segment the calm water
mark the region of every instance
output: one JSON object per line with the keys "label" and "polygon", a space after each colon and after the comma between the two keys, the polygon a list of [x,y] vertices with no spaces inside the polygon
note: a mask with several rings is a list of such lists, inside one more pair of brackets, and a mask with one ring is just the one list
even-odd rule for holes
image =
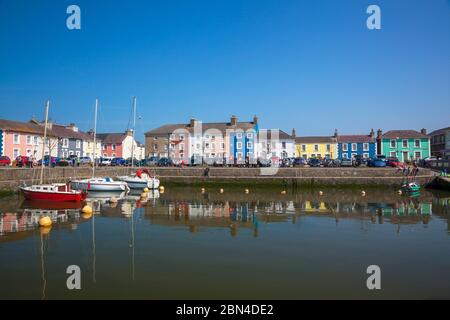
{"label": "calm water", "polygon": [[[96,212],[91,216],[81,214],[79,208],[64,208],[23,201],[18,197],[0,199],[0,299],[90,299],[94,298],[181,299],[224,299],[381,298],[450,298],[450,223],[449,216],[450,194],[434,194],[427,192],[416,198],[401,196],[390,190],[369,190],[364,198],[358,191],[326,190],[323,196],[310,191],[281,194],[275,190],[244,193],[240,190],[228,191],[221,195],[216,188],[203,193],[196,189],[168,188],[164,194],[153,193],[147,201],[140,201],[138,196],[129,196],[112,205],[97,195],[89,195]],[[366,286],[366,267],[373,264],[381,266],[381,291],[369,291]],[[69,291],[66,286],[66,267],[77,264],[81,269],[81,290]],[[55,222],[51,230],[43,232],[36,225],[41,214],[49,214]]]}

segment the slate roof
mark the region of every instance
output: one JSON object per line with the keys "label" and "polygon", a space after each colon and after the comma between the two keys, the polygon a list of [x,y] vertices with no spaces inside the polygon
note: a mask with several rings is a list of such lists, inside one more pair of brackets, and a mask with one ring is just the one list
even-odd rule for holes
{"label": "slate roof", "polygon": [[57,136],[60,138],[69,138],[81,140],[90,140],[92,139],[89,135],[84,132],[80,131],[75,131],[66,127],[66,126],[56,124],[52,124],[52,132]]}
{"label": "slate roof", "polygon": [[336,143],[336,138],[331,136],[305,136],[301,137],[296,137],[295,139],[296,143],[300,143],[298,144],[305,143]]}
{"label": "slate roof", "polygon": [[[27,133],[40,135],[44,136],[44,126],[41,126],[37,124],[29,122],[23,122],[1,119],[0,120],[0,129],[10,131],[18,132],[23,133]],[[56,136],[54,132],[51,130],[47,130],[47,135],[52,137]]]}
{"label": "slate roof", "polygon": [[370,135],[338,135],[337,140],[338,143],[375,143],[376,140],[375,137],[371,137]]}
{"label": "slate roof", "polygon": [[[227,129],[230,130],[242,129],[243,130],[254,129],[254,122],[239,122],[235,125],[233,125],[229,122],[212,122],[210,123],[201,123],[202,127],[202,132],[211,129],[216,129],[220,131],[225,135]],[[194,127],[189,124],[167,124],[157,128],[149,131],[145,133],[145,136],[159,136],[171,134],[176,130],[181,129],[185,130],[192,134],[194,133]]]}
{"label": "slate roof", "polygon": [[407,138],[416,139],[425,138],[429,138],[429,136],[417,131],[413,130],[391,130],[382,135],[383,140],[384,139],[391,139],[402,138],[409,139]]}
{"label": "slate roof", "polygon": [[[258,133],[258,139],[262,138],[266,138],[267,140],[271,140],[272,138],[272,133],[271,131],[276,129],[260,129]],[[278,137],[279,140],[294,140],[295,138],[282,130],[278,129],[279,130]]]}
{"label": "slate roof", "polygon": [[102,143],[107,144],[119,144],[123,142],[123,141],[126,137],[127,136],[126,133],[101,133],[96,135],[97,139],[102,140]]}
{"label": "slate roof", "polygon": [[444,128],[433,131],[434,132],[429,133],[429,136],[440,135],[440,134],[444,134],[448,131],[450,130],[450,127],[446,127],[448,128]]}

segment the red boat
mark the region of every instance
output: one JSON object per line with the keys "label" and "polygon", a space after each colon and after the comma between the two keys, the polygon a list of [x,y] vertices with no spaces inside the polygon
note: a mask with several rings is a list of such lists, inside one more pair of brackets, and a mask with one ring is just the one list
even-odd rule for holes
{"label": "red boat", "polygon": [[29,200],[43,200],[47,201],[68,202],[79,202],[85,200],[87,196],[87,192],[84,191],[72,190],[69,184],[48,184],[36,185],[21,187],[20,188],[25,198]]}

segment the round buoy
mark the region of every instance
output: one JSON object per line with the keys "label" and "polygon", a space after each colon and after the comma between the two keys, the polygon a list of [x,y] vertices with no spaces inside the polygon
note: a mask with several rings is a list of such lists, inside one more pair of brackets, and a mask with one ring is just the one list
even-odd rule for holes
{"label": "round buoy", "polygon": [[224,193],[224,189],[221,188],[220,191],[220,193]]}
{"label": "round buoy", "polygon": [[92,214],[93,210],[91,206],[87,205],[85,205],[82,209],[82,213],[88,214]]}
{"label": "round buoy", "polygon": [[285,195],[286,193],[286,191],[284,190],[280,192],[282,193],[281,194]]}
{"label": "round buoy", "polygon": [[319,195],[323,195],[323,191],[319,191]]}
{"label": "round buoy", "polygon": [[113,197],[110,198],[110,203],[117,203],[118,201],[118,199],[117,198],[113,196]]}
{"label": "round buoy", "polygon": [[164,186],[160,186],[159,189],[160,191],[164,191],[165,190]]}
{"label": "round buoy", "polygon": [[250,192],[248,188],[246,188],[245,191],[246,194],[250,194],[248,193]]}
{"label": "round buoy", "polygon": [[402,194],[402,190],[398,190],[398,194],[401,195]]}
{"label": "round buoy", "polygon": [[83,219],[87,220],[91,218],[93,216],[92,212],[90,213],[84,213],[81,215]]}
{"label": "round buoy", "polygon": [[149,190],[146,186],[146,189],[145,187],[143,191],[146,193],[150,192],[149,191]]}
{"label": "round buoy", "polygon": [[361,195],[364,196],[366,195],[366,192],[365,191],[361,191]]}
{"label": "round buoy", "polygon": [[39,219],[39,225],[42,227],[50,227],[52,225],[52,221],[50,217],[46,216],[45,216]]}
{"label": "round buoy", "polygon": [[201,192],[204,193],[205,193],[205,188],[201,188]]}

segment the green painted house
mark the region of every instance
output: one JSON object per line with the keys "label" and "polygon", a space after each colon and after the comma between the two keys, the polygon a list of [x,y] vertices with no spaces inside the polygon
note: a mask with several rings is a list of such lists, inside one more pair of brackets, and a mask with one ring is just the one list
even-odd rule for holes
{"label": "green painted house", "polygon": [[392,130],[382,134],[381,130],[378,133],[378,147],[379,153],[387,157],[397,157],[402,162],[409,160],[416,160],[430,157],[430,140],[424,128],[420,132],[413,130]]}

